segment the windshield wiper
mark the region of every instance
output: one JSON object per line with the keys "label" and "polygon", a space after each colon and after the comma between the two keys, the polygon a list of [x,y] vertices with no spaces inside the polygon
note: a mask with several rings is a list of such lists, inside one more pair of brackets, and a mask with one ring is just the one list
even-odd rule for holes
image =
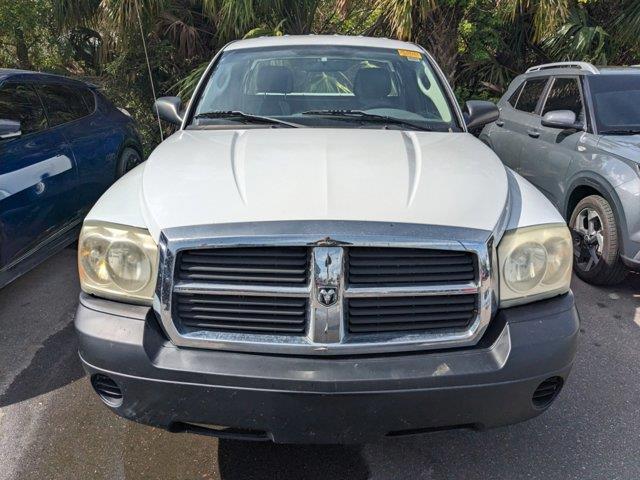
{"label": "windshield wiper", "polygon": [[426,131],[432,131],[432,128],[420,125],[407,120],[400,119],[400,118],[376,114],[374,114],[359,110],[310,110],[301,113],[305,115],[328,116],[333,117],[340,117],[344,119],[356,119],[369,120],[377,122],[393,124],[406,126],[414,129]]}
{"label": "windshield wiper", "polygon": [[631,128],[629,129],[605,130],[600,132],[601,134],[614,135],[635,135],[640,134],[640,129],[637,129]]}
{"label": "windshield wiper", "polygon": [[231,110],[229,111],[216,111],[206,112],[195,115],[194,119],[238,119],[243,121],[246,123],[257,123],[277,125],[285,126],[293,128],[297,128],[301,125],[270,117],[250,114],[239,111]]}

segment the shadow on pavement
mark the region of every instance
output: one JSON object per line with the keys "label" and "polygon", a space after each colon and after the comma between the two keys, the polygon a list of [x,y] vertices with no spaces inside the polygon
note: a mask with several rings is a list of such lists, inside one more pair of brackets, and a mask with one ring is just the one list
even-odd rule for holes
{"label": "shadow on pavement", "polygon": [[78,345],[73,323],[69,323],[65,328],[48,338],[37,352],[28,367],[23,370],[13,381],[5,393],[0,399],[0,407],[2,407],[23,401],[38,396],[65,386],[84,376],[84,372],[77,355]]}
{"label": "shadow on pavement", "polygon": [[269,442],[259,443],[224,440],[220,439],[218,445],[218,461],[221,480],[252,479],[302,479],[309,480],[320,479],[347,478],[351,480],[361,480],[369,478],[369,470],[359,448],[352,446],[326,445],[282,445]]}

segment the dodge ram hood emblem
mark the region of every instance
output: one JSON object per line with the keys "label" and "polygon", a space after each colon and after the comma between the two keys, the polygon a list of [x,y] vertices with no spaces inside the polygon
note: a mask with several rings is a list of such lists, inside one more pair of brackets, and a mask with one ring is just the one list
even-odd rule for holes
{"label": "dodge ram hood emblem", "polygon": [[336,303],[337,299],[337,293],[335,288],[322,288],[318,291],[317,298],[319,303],[324,306],[330,306]]}

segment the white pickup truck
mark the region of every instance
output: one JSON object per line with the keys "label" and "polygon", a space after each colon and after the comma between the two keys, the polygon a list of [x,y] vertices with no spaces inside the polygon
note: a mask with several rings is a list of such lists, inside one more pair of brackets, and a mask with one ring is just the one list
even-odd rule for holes
{"label": "white pickup truck", "polygon": [[573,364],[579,323],[570,286],[572,254],[571,238],[562,217],[535,188],[502,165],[492,151],[468,132],[498,118],[497,108],[488,102],[470,101],[462,112],[444,76],[429,54],[417,45],[388,39],[330,36],[294,36],[244,40],[228,44],[212,61],[185,110],[177,97],[159,98],[155,108],[162,118],[180,127],[152,153],[148,161],[124,176],[98,202],[86,218],[78,245],[82,293],[75,323],[80,341],[80,356],[99,397],[120,416],[172,430],[274,442],[350,443],[448,428],[482,428],[519,422],[541,413],[555,400]]}

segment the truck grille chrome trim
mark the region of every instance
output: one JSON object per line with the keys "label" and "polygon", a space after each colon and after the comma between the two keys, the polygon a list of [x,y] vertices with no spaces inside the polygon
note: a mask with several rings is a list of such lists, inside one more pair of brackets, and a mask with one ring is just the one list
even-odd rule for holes
{"label": "truck grille chrome trim", "polygon": [[451,284],[443,286],[437,285],[400,287],[396,286],[390,287],[348,287],[343,294],[347,298],[367,297],[388,296],[418,296],[463,295],[477,293],[479,289],[478,285],[474,282],[469,282],[460,284]]}
{"label": "truck grille chrome trim", "polygon": [[227,294],[231,292],[241,295],[267,295],[290,296],[305,296],[309,294],[310,290],[310,286],[296,287],[274,287],[254,285],[244,285],[240,286],[236,285],[196,282],[188,282],[180,281],[175,283],[173,289],[175,293],[190,293],[194,294],[198,293],[215,295],[216,294]]}
{"label": "truck grille chrome trim", "polygon": [[[471,346],[478,342],[488,325],[497,305],[492,276],[495,259],[490,232],[433,226],[392,224],[394,236],[379,235],[380,225],[363,222],[328,222],[272,222],[253,224],[249,233],[245,224],[218,226],[170,229],[163,232],[160,243],[160,264],[154,308],[168,337],[176,346],[248,352],[299,355],[338,355],[371,354]],[[290,247],[298,254],[304,246],[310,252],[305,285],[223,283],[215,276],[211,280],[185,277],[178,261],[185,251],[191,255],[195,249],[241,248],[244,253],[251,248],[267,250],[275,245],[280,253]],[[422,284],[417,282],[383,284],[379,281],[365,285],[352,286],[348,284],[349,250],[363,247],[394,250],[406,248],[433,251],[421,256],[423,265],[426,257],[438,259],[438,273],[446,258],[472,258],[475,273],[473,281]],[[384,275],[388,270],[389,258],[387,254]],[[374,230],[373,234],[363,235],[359,232]],[[399,269],[405,269],[403,260]]]}

